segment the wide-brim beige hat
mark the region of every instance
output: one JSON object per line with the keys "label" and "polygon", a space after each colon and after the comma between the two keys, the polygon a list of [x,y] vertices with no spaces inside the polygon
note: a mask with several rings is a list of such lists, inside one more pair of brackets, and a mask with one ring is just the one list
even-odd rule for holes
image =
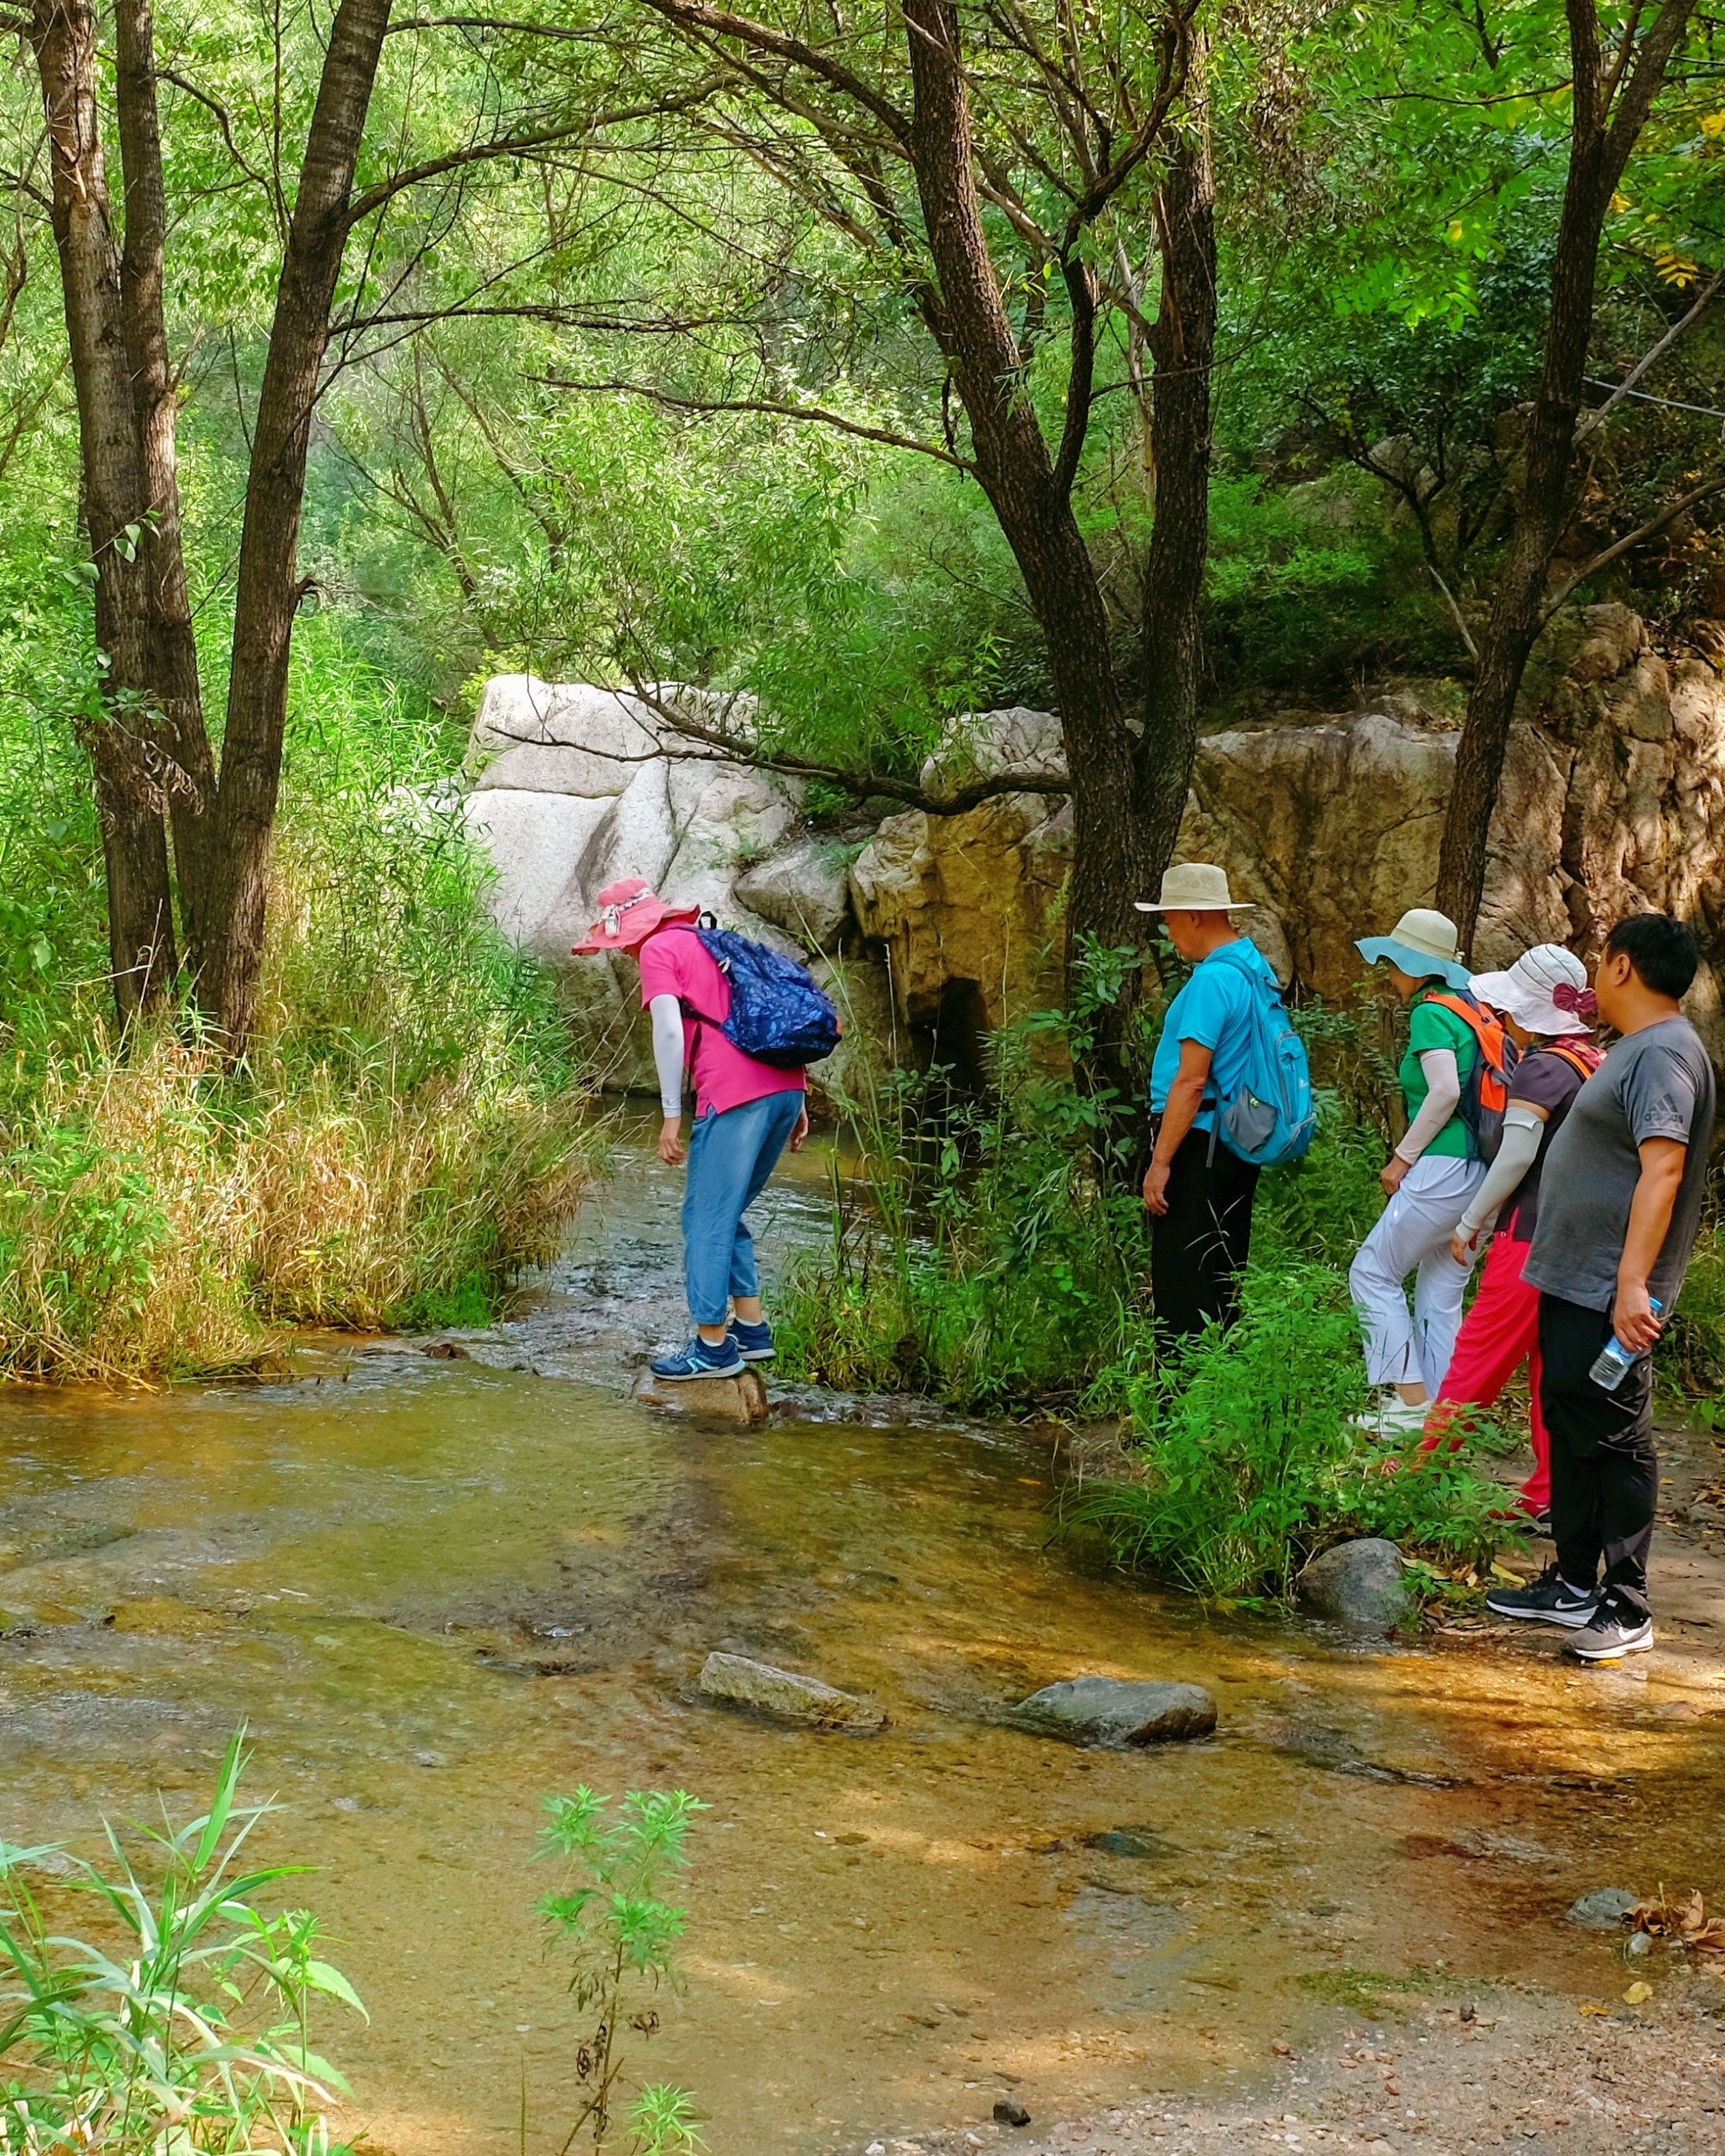
{"label": "wide-brim beige hat", "polygon": [[1416,979],[1440,976],[1452,989],[1467,990],[1472,977],[1460,958],[1458,932],[1452,920],[1435,909],[1411,908],[1404,913],[1390,935],[1357,939],[1355,947],[1369,963],[1388,961]]}
{"label": "wide-brim beige hat", "polygon": [[1253,902],[1236,901],[1231,897],[1226,870],[1213,864],[1194,862],[1170,866],[1165,873],[1158,901],[1134,901],[1136,910],[1145,912],[1175,911],[1249,911]]}

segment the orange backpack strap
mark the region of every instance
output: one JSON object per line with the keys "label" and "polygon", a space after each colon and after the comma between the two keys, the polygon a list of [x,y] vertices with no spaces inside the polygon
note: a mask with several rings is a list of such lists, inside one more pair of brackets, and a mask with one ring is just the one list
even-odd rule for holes
{"label": "orange backpack strap", "polygon": [[1479,1007],[1458,995],[1434,992],[1424,999],[1439,1005],[1462,1019],[1471,1028],[1487,1062],[1494,1070],[1502,1070],[1505,1059],[1503,1050],[1507,1035],[1501,1022],[1489,1016]]}
{"label": "orange backpack strap", "polygon": [[1507,1032],[1500,1021],[1469,1000],[1458,995],[1434,992],[1426,998],[1464,1019],[1475,1036],[1479,1055],[1478,1097],[1482,1106],[1501,1116],[1507,1098],[1507,1081],[1511,1063]]}

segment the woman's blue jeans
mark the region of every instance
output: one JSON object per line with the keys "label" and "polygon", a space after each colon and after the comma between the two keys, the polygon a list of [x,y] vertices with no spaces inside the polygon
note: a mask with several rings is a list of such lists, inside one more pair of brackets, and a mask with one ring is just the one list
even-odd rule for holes
{"label": "woman's blue jeans", "polygon": [[806,1094],[800,1090],[775,1092],[725,1111],[702,1113],[694,1122],[689,1149],[682,1219],[688,1306],[695,1325],[714,1327],[727,1322],[730,1297],[758,1296],[760,1286],[752,1238],[741,1216],[765,1185],[806,1106]]}

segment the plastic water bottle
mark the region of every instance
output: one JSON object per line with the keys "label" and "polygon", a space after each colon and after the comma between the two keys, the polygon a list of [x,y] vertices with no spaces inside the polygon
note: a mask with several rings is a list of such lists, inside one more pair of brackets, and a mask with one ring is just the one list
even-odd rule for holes
{"label": "plastic water bottle", "polygon": [[[1589,1368],[1589,1376],[1592,1382],[1609,1392],[1615,1392],[1634,1363],[1641,1358],[1637,1353],[1625,1347],[1614,1333]],[[1650,1297],[1650,1307],[1656,1317],[1664,1306],[1659,1298]]]}

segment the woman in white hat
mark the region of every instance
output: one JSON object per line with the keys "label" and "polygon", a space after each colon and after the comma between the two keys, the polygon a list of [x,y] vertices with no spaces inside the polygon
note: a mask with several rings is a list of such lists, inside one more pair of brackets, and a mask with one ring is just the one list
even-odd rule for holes
{"label": "woman in white hat", "polygon": [[1538,1291],[1522,1277],[1536,1223],[1540,1175],[1552,1141],[1579,1091],[1603,1059],[1591,1035],[1594,1000],[1581,961],[1560,945],[1543,944],[1525,952],[1509,969],[1473,976],[1472,993],[1497,1012],[1523,1054],[1508,1082],[1503,1130],[1497,1153],[1454,1231],[1451,1255],[1466,1263],[1496,1218],[1477,1293],[1461,1327],[1449,1367],[1426,1424],[1422,1450],[1459,1445],[1467,1407],[1491,1407],[1522,1363],[1528,1363],[1534,1471],[1522,1488],[1518,1507],[1537,1522],[1549,1512],[1549,1446],[1540,1402],[1541,1366],[1538,1342]]}
{"label": "woman in white hat", "polygon": [[[1384,965],[1395,991],[1410,1008],[1410,1044],[1399,1070],[1408,1116],[1407,1130],[1379,1176],[1389,1203],[1357,1253],[1349,1273],[1349,1291],[1365,1331],[1368,1378],[1380,1396],[1366,1421],[1383,1436],[1399,1437],[1419,1433],[1447,1368],[1461,1320],[1463,1296],[1472,1261],[1453,1255],[1451,1238],[1486,1173],[1461,1108],[1462,1091],[1480,1050],[1475,1028],[1453,1006],[1471,983],[1453,922],[1436,910],[1415,908],[1405,912],[1390,935],[1358,940],[1356,947],[1369,963]],[[1403,1286],[1410,1272],[1416,1276],[1411,1315]]]}

